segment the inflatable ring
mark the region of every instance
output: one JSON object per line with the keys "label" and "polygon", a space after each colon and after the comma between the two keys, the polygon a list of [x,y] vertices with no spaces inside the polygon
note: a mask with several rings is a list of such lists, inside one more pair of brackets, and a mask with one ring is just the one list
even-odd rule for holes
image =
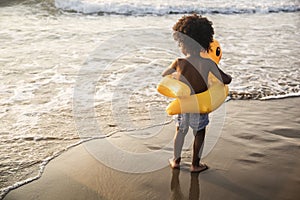
{"label": "inflatable ring", "polygon": [[[217,109],[225,100],[228,94],[229,90],[228,86],[224,84],[216,78],[213,74],[209,73],[208,80],[208,90],[204,92],[192,95],[190,95],[191,91],[188,85],[178,80],[174,79],[170,76],[165,76],[158,85],[157,89],[159,93],[163,94],[165,96],[173,98],[178,98],[173,101],[167,106],[166,111],[169,115],[172,115],[184,113],[209,113]],[[207,54],[200,53],[200,56],[212,59],[217,65],[221,59],[222,53],[221,48],[217,40],[215,40],[211,43],[211,47],[209,53]]]}
{"label": "inflatable ring", "polygon": [[223,103],[226,98],[228,94],[229,89],[227,85],[224,86],[224,84],[217,83],[213,85],[206,91],[198,94],[197,94],[182,98],[178,98],[173,101],[167,106],[166,111],[169,115],[172,115],[184,113],[203,113],[201,114],[209,113],[215,110]]}
{"label": "inflatable ring", "polygon": [[209,53],[208,53],[210,58],[217,64],[219,64],[220,59],[221,61],[222,54],[222,50],[218,41],[217,40],[213,40],[213,41],[214,42],[210,43],[210,48]]}
{"label": "inflatable ring", "polygon": [[164,95],[165,96],[172,98],[179,98],[187,96],[190,96],[191,92],[190,87],[184,83],[173,78],[172,79],[172,75],[168,75],[164,77],[158,85],[157,88],[158,92]]}

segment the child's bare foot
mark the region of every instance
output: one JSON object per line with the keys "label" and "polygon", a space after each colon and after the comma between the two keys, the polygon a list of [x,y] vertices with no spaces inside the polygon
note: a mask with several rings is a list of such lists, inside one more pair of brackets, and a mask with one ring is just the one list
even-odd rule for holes
{"label": "child's bare foot", "polygon": [[169,159],[169,163],[171,168],[175,169],[179,169],[180,167],[180,163],[179,165],[180,161],[181,160],[175,159]]}
{"label": "child's bare foot", "polygon": [[200,164],[199,166],[195,166],[191,165],[190,172],[195,173],[199,173],[208,169],[208,166],[205,164]]}

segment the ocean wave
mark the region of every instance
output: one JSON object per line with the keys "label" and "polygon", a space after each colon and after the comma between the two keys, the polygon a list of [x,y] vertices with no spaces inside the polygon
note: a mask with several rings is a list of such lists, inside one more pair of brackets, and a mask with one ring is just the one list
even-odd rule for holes
{"label": "ocean wave", "polygon": [[213,7],[202,6],[204,5],[199,3],[164,4],[147,3],[137,1],[134,3],[124,2],[99,2],[95,1],[73,0],[55,0],[55,7],[64,11],[75,12],[86,14],[106,14],[129,15],[157,15],[180,14],[198,13],[203,14],[236,14],[259,13],[266,13],[289,12],[296,12],[300,11],[300,6],[292,3],[284,5],[269,5],[251,6],[247,7],[240,5],[211,6]]}
{"label": "ocean wave", "polygon": [[167,2],[151,0],[146,2],[142,1],[131,1],[113,0],[109,1],[95,0],[4,0],[0,2],[0,7],[11,6],[19,4],[32,6],[33,5],[37,5],[40,9],[40,6],[52,11],[54,9],[66,12],[72,12],[86,14],[111,15],[139,16],[150,15],[155,15],[160,16],[174,14],[188,14],[192,13],[207,14],[244,14],[267,13],[294,12],[300,12],[300,3],[291,1],[286,2],[282,1],[270,3],[270,2],[264,3],[258,2],[249,3],[233,1],[234,2],[218,1],[214,3],[209,2],[209,3],[199,1],[195,3],[195,2],[180,1],[179,3],[175,1],[173,2],[167,1]]}
{"label": "ocean wave", "polygon": [[272,95],[260,98],[259,100],[271,100],[280,99],[289,98],[296,97],[300,97],[300,92],[296,93],[285,94],[279,95]]}
{"label": "ocean wave", "polygon": [[231,101],[232,100],[269,100],[282,99],[287,98],[300,97],[300,90],[299,92],[282,94],[280,93],[265,94],[260,92],[242,92],[230,91],[229,96]]}

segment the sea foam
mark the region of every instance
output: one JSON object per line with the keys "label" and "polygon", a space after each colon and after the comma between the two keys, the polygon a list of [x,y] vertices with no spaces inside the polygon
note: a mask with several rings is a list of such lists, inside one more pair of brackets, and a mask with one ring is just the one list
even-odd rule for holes
{"label": "sea foam", "polygon": [[222,2],[210,3],[206,3],[199,1],[195,2],[185,1],[167,1],[167,3],[162,1],[155,1],[155,0],[144,2],[146,1],[116,1],[84,0],[55,0],[55,6],[60,9],[67,11],[77,12],[87,14],[108,14],[131,15],[158,15],[177,14],[194,13],[194,12],[203,14],[206,13],[233,14],[258,13],[290,12],[296,12],[300,10],[300,6],[299,3],[291,2],[287,3],[283,2],[280,5],[277,1],[275,5],[271,2],[267,1],[263,1],[263,3],[256,4],[247,2],[248,3],[235,1],[230,4]]}

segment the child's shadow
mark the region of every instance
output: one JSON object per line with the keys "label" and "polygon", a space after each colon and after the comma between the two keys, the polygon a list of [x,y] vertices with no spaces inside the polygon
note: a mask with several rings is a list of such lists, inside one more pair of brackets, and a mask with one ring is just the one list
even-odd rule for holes
{"label": "child's shadow", "polygon": [[191,173],[191,177],[189,194],[189,198],[186,198],[182,192],[181,189],[179,180],[179,176],[180,170],[176,169],[173,169],[172,171],[171,190],[171,200],[184,200],[182,199],[198,200],[199,198],[200,193],[199,180],[199,173]]}
{"label": "child's shadow", "polygon": [[[216,171],[212,171],[214,172],[208,177],[203,177],[206,181],[210,183],[218,186],[232,193],[241,197],[244,197],[241,199],[262,199],[260,200],[266,199],[265,197],[240,185],[238,185],[232,182],[220,174]],[[200,198],[200,193],[199,174],[201,173],[191,173],[190,185],[189,192],[189,197],[183,196],[185,195],[182,193],[180,184],[179,180],[179,176],[180,170],[176,169],[172,169],[171,191],[171,200],[181,200],[185,199],[194,200],[199,200]]]}

